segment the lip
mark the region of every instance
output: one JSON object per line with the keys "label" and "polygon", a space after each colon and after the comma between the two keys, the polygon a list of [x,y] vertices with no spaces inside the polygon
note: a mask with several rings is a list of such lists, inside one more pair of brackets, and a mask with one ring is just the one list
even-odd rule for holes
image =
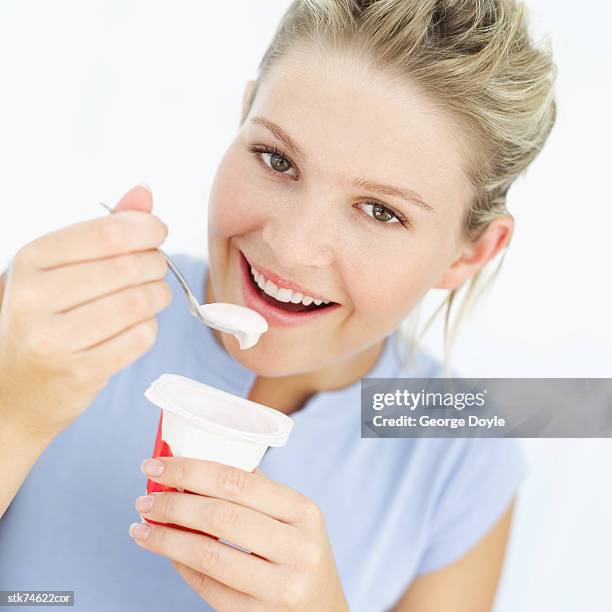
{"label": "lip", "polygon": [[[260,313],[267,320],[269,325],[277,327],[290,327],[313,321],[315,319],[326,315],[340,307],[340,304],[336,303],[330,304],[326,307],[319,310],[292,313],[274,306],[262,298],[252,285],[251,280],[250,264],[242,252],[239,250],[243,294],[243,298],[246,306]],[[262,271],[263,275],[267,276],[266,272]]]}
{"label": "lip", "polygon": [[[277,275],[271,271],[261,266],[252,263],[246,260],[248,265],[253,267],[255,270],[264,275],[265,278],[270,280],[280,287],[291,289],[293,291],[301,293],[322,301],[328,301],[328,298],[316,294],[294,282],[283,278]],[[241,255],[246,258],[241,251]]]}

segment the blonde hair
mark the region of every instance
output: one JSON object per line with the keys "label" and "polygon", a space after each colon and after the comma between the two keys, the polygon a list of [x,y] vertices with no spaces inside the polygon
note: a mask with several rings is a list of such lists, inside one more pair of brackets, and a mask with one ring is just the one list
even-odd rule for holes
{"label": "blonde hair", "polygon": [[[512,0],[294,0],[284,14],[258,67],[258,75],[243,120],[248,114],[259,85],[274,65],[296,45],[314,46],[324,52],[345,51],[366,59],[370,65],[395,78],[416,84],[429,95],[430,102],[457,119],[466,137],[463,149],[467,175],[473,188],[471,201],[467,202],[461,230],[463,239],[476,240],[495,217],[507,214],[506,201],[509,187],[535,158],[544,146],[556,119],[556,107],[553,88],[557,70],[552,60],[549,41],[540,49],[530,41],[525,4]],[[446,299],[435,311],[416,340],[411,339],[411,360],[417,343],[446,303],[444,331],[444,368],[447,377],[450,347],[468,305],[475,300],[474,292],[484,267],[473,276],[449,338],[450,311],[460,288],[450,290]],[[480,297],[499,272],[507,251],[503,251],[501,262],[476,297]]]}

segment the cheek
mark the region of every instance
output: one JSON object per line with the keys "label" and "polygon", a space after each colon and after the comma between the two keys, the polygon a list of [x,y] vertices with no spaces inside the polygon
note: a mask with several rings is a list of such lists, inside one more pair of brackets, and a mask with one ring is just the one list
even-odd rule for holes
{"label": "cheek", "polygon": [[421,266],[407,267],[398,270],[396,263],[385,268],[370,263],[369,267],[362,268],[358,277],[353,280],[351,294],[357,310],[367,313],[391,313],[395,314],[407,311],[429,288],[429,280],[426,270]]}
{"label": "cheek", "polygon": [[214,238],[224,238],[244,234],[261,226],[264,208],[261,204],[262,195],[253,188],[254,182],[251,168],[245,166],[244,160],[239,161],[236,154],[228,151],[218,169],[210,192],[209,205],[209,233]]}
{"label": "cheek", "polygon": [[360,313],[374,324],[377,318],[383,317],[387,320],[396,321],[406,316],[412,310],[435,283],[440,273],[440,256],[431,245],[435,243],[432,236],[428,241],[413,238],[413,242],[409,247],[400,250],[390,249],[378,253],[378,257],[361,258],[359,266],[351,266],[350,279],[347,271],[347,280],[355,310]]}

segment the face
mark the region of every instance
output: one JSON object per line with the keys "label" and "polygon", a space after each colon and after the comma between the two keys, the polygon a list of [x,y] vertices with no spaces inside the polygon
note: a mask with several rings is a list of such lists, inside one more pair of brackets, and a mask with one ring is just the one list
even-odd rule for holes
{"label": "face", "polygon": [[[339,55],[318,59],[311,53],[296,51],[284,58],[262,82],[248,114],[220,163],[211,191],[209,206],[209,278],[207,301],[238,303],[260,311],[270,325],[256,346],[242,352],[234,338],[222,333],[224,347],[236,360],[263,376],[286,376],[323,369],[371,349],[394,330],[431,287],[440,286],[462,254],[461,219],[470,192],[460,148],[460,135],[452,121],[437,111],[416,88],[388,80],[355,59]],[[279,287],[302,287],[307,295],[329,300],[332,305],[305,316],[288,313],[268,303],[247,286],[249,274],[244,274],[242,257]],[[290,137],[291,146],[278,133]]]}

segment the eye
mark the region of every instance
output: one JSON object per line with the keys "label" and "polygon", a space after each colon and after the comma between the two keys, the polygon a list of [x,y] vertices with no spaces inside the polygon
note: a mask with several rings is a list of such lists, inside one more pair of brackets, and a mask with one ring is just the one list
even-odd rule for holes
{"label": "eye", "polygon": [[[248,150],[254,155],[256,159],[267,173],[273,176],[282,175],[286,175],[293,178],[297,178],[296,174],[288,174],[287,170],[292,169],[297,170],[289,158],[281,151],[275,147],[271,147],[267,145],[251,145]],[[359,208],[364,207],[372,207],[372,214],[366,213],[368,221],[372,223],[377,227],[391,228],[403,226],[407,229],[412,229],[413,225],[412,221],[404,217],[403,215],[380,203],[375,201],[368,201],[355,205]],[[267,161],[264,161],[264,157],[267,157]]]}
{"label": "eye", "polygon": [[408,229],[412,229],[412,222],[399,213],[397,213],[388,207],[374,201],[369,201],[355,205],[358,207],[364,209],[361,207],[371,207],[371,213],[366,213],[370,221],[380,227],[381,226],[385,227],[402,226]]}
{"label": "eye", "polygon": [[[288,170],[294,167],[291,161],[280,151],[275,147],[266,146],[252,146],[249,149],[263,165],[266,171],[273,174],[286,174],[289,176],[296,176],[287,173]],[[267,161],[263,160],[267,157]]]}

